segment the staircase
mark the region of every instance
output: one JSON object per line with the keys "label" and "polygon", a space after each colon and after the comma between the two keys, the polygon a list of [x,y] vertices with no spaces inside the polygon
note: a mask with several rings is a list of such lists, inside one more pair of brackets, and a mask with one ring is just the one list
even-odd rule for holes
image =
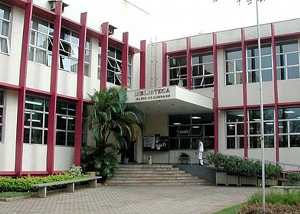
{"label": "staircase", "polygon": [[109,179],[106,182],[107,185],[212,185],[203,179],[199,179],[199,178],[183,171],[176,167],[173,167],[173,165],[161,164],[148,165],[136,164],[126,164],[119,167],[115,177]]}

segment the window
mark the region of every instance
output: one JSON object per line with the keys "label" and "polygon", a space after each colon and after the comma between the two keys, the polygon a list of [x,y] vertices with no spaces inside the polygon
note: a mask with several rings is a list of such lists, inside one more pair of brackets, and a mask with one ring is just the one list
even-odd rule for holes
{"label": "window", "polygon": [[79,35],[76,33],[64,28],[61,28],[60,47],[60,56],[59,65],[61,69],[65,70],[70,72],[77,73],[78,65],[79,44]]}
{"label": "window", "polygon": [[205,147],[209,149],[214,149],[214,133],[213,114],[195,114],[191,115],[189,114],[187,115],[171,115],[169,118],[169,125],[170,147],[171,150],[186,149],[198,149],[198,144],[197,139],[205,137]]}
{"label": "window", "polygon": [[101,45],[99,42],[98,47],[98,67],[97,65],[98,70],[96,71],[98,71],[97,76],[98,79],[100,79],[101,67]]}
{"label": "window", "polygon": [[[247,50],[247,65],[248,83],[260,82],[259,65],[259,55],[257,46],[255,47],[248,47]],[[261,48],[261,65],[262,77],[262,81],[272,81],[272,53],[271,46],[269,45],[263,45]]]}
{"label": "window", "polygon": [[290,108],[281,108],[278,110],[279,118],[279,147],[300,147],[300,107],[292,107]]}
{"label": "window", "polygon": [[7,6],[0,3],[0,52],[9,54],[10,52],[10,41],[9,43],[10,36],[11,18],[11,8]]}
{"label": "window", "polygon": [[107,81],[116,85],[121,85],[121,81],[122,69],[121,71],[122,65],[122,51],[115,48],[109,46],[108,49],[107,69]]}
{"label": "window", "polygon": [[84,104],[83,109],[83,113],[82,128],[82,146],[87,146],[87,142],[88,126],[88,105],[86,104]]}
{"label": "window", "polygon": [[44,98],[37,97],[31,96],[26,96],[25,105],[24,131],[24,143],[35,144],[47,144],[48,119],[49,106],[48,105],[48,100]]}
{"label": "window", "polygon": [[213,55],[211,54],[207,54],[203,55],[196,55],[192,57],[192,89],[199,88],[213,87],[214,82],[213,69]]}
{"label": "window", "polygon": [[237,49],[235,50],[226,50],[225,53],[226,75],[226,85],[242,84],[242,53],[241,49]]}
{"label": "window", "polygon": [[86,42],[85,55],[84,70],[84,75],[86,76],[90,76],[90,39],[88,38],[86,38]]}
{"label": "window", "polygon": [[53,35],[54,34],[53,25],[41,19],[32,16],[31,27],[30,43],[29,50],[29,60],[49,66],[51,66],[52,58]]}
{"label": "window", "polygon": [[75,123],[76,105],[75,103],[63,101],[58,101],[57,103],[56,118],[57,116],[56,125],[56,145],[69,146],[74,146],[75,138]]}
{"label": "window", "polygon": [[[248,123],[248,133],[250,145],[250,148],[261,148],[260,133],[261,135],[260,128],[260,122],[261,124],[260,115],[260,110],[249,110]],[[274,125],[275,127],[274,120],[274,109],[265,109],[264,112],[264,134],[265,148],[274,148]]]}
{"label": "window", "polygon": [[226,117],[227,137],[227,149],[239,149],[244,148],[244,116],[243,111],[229,111],[226,113]]}
{"label": "window", "polygon": [[3,130],[1,129],[3,129],[4,113],[4,92],[2,91],[0,91],[0,142],[2,142],[2,136]]}
{"label": "window", "polygon": [[277,76],[277,80],[282,80],[299,78],[299,56],[298,41],[292,41],[294,42],[289,42],[278,44],[276,46],[276,50]]}
{"label": "window", "polygon": [[132,57],[130,54],[128,57],[128,71],[127,84],[128,88],[131,88],[132,86]]}
{"label": "window", "polygon": [[170,58],[169,63],[170,81],[170,85],[176,85],[184,87],[188,86],[187,85],[187,63],[186,56],[181,56],[183,57],[174,57]]}

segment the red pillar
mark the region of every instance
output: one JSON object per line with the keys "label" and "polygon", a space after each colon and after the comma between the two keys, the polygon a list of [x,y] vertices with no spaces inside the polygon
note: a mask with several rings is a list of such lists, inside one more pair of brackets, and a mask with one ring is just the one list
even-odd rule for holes
{"label": "red pillar", "polygon": [[23,150],[24,128],[24,115],[25,107],[26,85],[26,81],[28,61],[28,51],[29,49],[31,20],[33,7],[33,0],[28,0],[25,10],[24,26],[22,42],[21,59],[20,67],[19,84],[20,88],[18,96],[18,100],[17,123],[16,145],[15,164],[15,170],[18,176],[22,176],[22,170]]}
{"label": "red pillar", "polygon": [[83,102],[84,80],[84,69],[85,55],[87,24],[87,13],[82,13],[81,16],[81,28],[79,34],[79,53],[78,64],[77,85],[77,96],[78,100],[76,104],[76,108],[75,129],[75,140],[74,163],[76,166],[80,166],[81,153],[82,139],[82,128],[83,106]]}
{"label": "red pillar", "polygon": [[244,123],[244,157],[248,157],[248,136],[247,131],[248,133],[247,114],[247,81],[246,62],[246,48],[245,37],[245,33],[244,29],[241,29],[242,55],[242,69],[243,91],[243,105]]}
{"label": "red pillar", "polygon": [[55,137],[56,119],[56,115],[57,93],[57,86],[58,72],[59,60],[60,34],[61,30],[62,6],[63,2],[59,1],[57,2],[56,3],[55,10],[56,18],[55,16],[54,27],[54,34],[53,38],[52,57],[51,76],[50,91],[51,95],[49,103],[48,127],[47,146],[47,170],[49,174],[53,174],[54,172],[54,161],[55,141]]}
{"label": "red pillar", "polygon": [[145,89],[146,83],[146,40],[142,40],[140,43],[140,50],[141,48],[140,57],[140,89]]}
{"label": "red pillar", "polygon": [[213,63],[214,81],[214,99],[213,103],[214,117],[214,152],[217,153],[219,152],[218,135],[218,95],[218,75],[217,56],[217,36],[214,32],[213,35]]}
{"label": "red pillar", "polygon": [[162,84],[163,88],[165,86],[167,86],[167,45],[168,44],[164,43],[162,45],[162,58],[163,56],[162,63]]}
{"label": "red pillar", "polygon": [[187,38],[186,41],[187,48],[186,52],[187,62],[187,89],[191,90],[191,43],[190,38]]}
{"label": "red pillar", "polygon": [[102,24],[102,33],[103,35],[101,45],[101,64],[100,81],[100,89],[101,91],[106,90],[107,76],[107,65],[108,47],[108,35],[109,23],[107,22]]}
{"label": "red pillar", "polygon": [[121,85],[126,88],[127,88],[128,76],[128,62],[129,46],[128,42],[129,40],[129,36],[128,32],[124,32],[123,35],[123,39],[122,56],[122,81]]}
{"label": "red pillar", "polygon": [[279,162],[279,124],[278,105],[278,96],[277,77],[277,71],[276,64],[277,66],[276,53],[276,48],[275,33],[274,24],[271,24],[271,34],[272,40],[273,66],[273,74],[274,82],[273,80],[274,86],[274,100],[275,106],[274,104],[275,116],[275,145],[276,157],[276,161]]}

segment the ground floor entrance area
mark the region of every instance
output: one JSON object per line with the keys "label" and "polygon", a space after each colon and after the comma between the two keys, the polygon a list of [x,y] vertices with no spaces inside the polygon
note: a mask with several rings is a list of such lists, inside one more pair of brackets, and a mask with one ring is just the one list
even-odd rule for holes
{"label": "ground floor entrance area", "polygon": [[9,202],[0,202],[0,209],[2,214],[25,213],[45,213],[58,214],[62,213],[66,214],[70,213],[75,214],[94,213],[109,214],[118,213],[128,214],[139,213],[163,213],[167,214],[186,213],[204,214],[213,213],[217,211],[245,201],[258,190],[254,188],[228,187],[202,186],[130,186],[126,187],[122,186],[103,186],[93,189],[82,189],[73,194],[67,193],[58,193],[51,195],[44,199],[32,198]]}

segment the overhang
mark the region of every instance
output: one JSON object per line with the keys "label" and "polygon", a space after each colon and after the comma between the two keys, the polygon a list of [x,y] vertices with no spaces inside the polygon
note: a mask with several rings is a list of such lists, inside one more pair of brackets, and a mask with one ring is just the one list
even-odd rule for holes
{"label": "overhang", "polygon": [[127,103],[134,104],[147,114],[183,114],[204,113],[213,112],[213,99],[199,94],[178,86],[171,86],[167,87],[149,89],[135,90],[131,90],[126,93],[128,98]]}

